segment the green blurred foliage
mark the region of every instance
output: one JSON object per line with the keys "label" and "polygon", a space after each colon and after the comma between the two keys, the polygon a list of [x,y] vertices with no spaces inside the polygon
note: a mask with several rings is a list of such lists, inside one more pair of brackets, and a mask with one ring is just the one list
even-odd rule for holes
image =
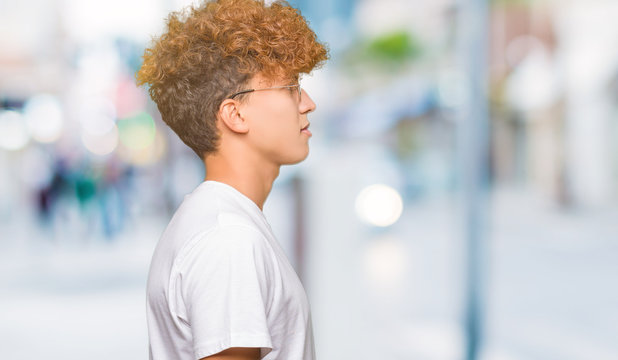
{"label": "green blurred foliage", "polygon": [[350,48],[344,55],[344,65],[348,70],[352,70],[356,68],[371,67],[376,70],[397,71],[416,60],[422,53],[422,47],[419,40],[412,34],[408,31],[404,30],[393,31],[370,39],[362,40]]}
{"label": "green blurred foliage", "polygon": [[374,58],[392,62],[397,62],[406,61],[415,57],[420,53],[420,47],[417,41],[407,32],[399,31],[376,38],[367,45],[367,52],[369,56]]}

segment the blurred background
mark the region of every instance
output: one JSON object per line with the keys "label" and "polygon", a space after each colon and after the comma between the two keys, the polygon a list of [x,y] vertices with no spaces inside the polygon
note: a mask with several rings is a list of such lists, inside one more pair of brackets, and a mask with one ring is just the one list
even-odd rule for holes
{"label": "blurred background", "polygon": [[[329,44],[332,60],[301,83],[319,107],[310,117],[313,134],[309,159],[299,165],[284,167],[265,206],[266,215],[306,288],[312,307],[317,356],[322,360],[357,359],[618,360],[618,45],[618,2],[611,0],[433,0],[293,0],[321,39]],[[148,356],[145,311],[145,286],[150,257],[160,235],[182,198],[202,181],[205,170],[197,157],[167,128],[145,90],[134,85],[134,76],[151,36],[162,33],[165,15],[191,3],[187,0],[0,0],[0,359],[142,359]]]}

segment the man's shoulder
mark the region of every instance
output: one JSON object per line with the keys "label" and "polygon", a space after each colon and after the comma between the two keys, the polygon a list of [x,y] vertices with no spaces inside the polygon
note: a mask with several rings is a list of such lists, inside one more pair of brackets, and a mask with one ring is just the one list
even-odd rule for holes
{"label": "man's shoulder", "polygon": [[235,210],[222,210],[217,214],[217,226],[223,229],[228,228],[248,228],[252,230],[260,232],[259,228],[253,219],[245,213],[241,211]]}
{"label": "man's shoulder", "polygon": [[191,247],[199,242],[204,243],[215,242],[219,239],[224,238],[237,237],[251,239],[259,239],[265,236],[261,229],[257,225],[253,219],[240,211],[234,211],[219,209],[206,212],[189,212],[180,215],[172,221],[163,235],[161,240],[175,242],[179,248]]}
{"label": "man's shoulder", "polygon": [[195,268],[196,264],[203,264],[207,267],[220,265],[220,261],[227,263],[246,263],[249,258],[262,263],[272,261],[268,259],[273,256],[270,246],[262,231],[248,219],[235,213],[221,212],[215,225],[195,235],[184,243],[175,259],[176,267],[181,271],[189,271],[188,269]]}

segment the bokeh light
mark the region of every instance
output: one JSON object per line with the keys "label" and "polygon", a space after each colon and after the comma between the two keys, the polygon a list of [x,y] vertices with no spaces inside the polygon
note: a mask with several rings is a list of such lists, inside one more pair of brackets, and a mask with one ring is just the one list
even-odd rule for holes
{"label": "bokeh light", "polygon": [[30,136],[22,115],[19,112],[11,110],[0,111],[0,148],[13,151],[21,149],[29,143]]}
{"label": "bokeh light", "polygon": [[114,125],[108,132],[100,135],[94,135],[87,131],[82,131],[81,137],[82,143],[91,153],[102,156],[107,155],[111,153],[117,148],[119,140],[118,128]]}
{"label": "bokeh light", "polygon": [[131,149],[123,146],[118,148],[118,153],[121,159],[130,164],[141,166],[144,166],[154,164],[162,158],[167,149],[167,144],[164,135],[160,132],[155,132],[154,141],[149,146],[139,149]]}
{"label": "bokeh light", "polygon": [[114,101],[117,112],[117,116],[120,118],[126,118],[138,112],[143,110],[146,106],[147,101],[146,94],[142,89],[138,88],[132,78],[127,78],[120,81],[117,87]]}
{"label": "bokeh light", "polygon": [[376,226],[385,227],[394,224],[399,218],[403,210],[403,202],[401,197],[395,189],[383,184],[374,184],[363,189],[357,196],[355,206],[356,212],[360,219],[369,224]]}
{"label": "bokeh light", "polygon": [[52,143],[59,139],[62,134],[64,125],[64,115],[61,103],[56,97],[46,94],[42,94],[31,97],[25,104],[23,111],[28,128],[33,139],[42,143]]}
{"label": "bokeh light", "polygon": [[152,117],[147,112],[140,112],[133,116],[118,121],[119,134],[121,143],[129,149],[136,151],[144,150],[153,144],[155,138],[156,128]]}

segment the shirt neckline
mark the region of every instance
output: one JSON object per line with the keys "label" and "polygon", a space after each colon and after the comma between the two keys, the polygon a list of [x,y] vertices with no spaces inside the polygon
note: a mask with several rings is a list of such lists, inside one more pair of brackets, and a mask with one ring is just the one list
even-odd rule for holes
{"label": "shirt neckline", "polygon": [[276,239],[271,226],[266,217],[263,211],[258,207],[256,203],[240,191],[229,184],[214,180],[206,180],[197,187],[206,186],[213,186],[218,187],[222,189],[231,194],[251,208],[251,211],[268,230],[270,232],[270,236],[272,236],[272,241],[268,236],[266,237],[269,242],[274,241],[281,250],[281,247]]}
{"label": "shirt neckline", "polygon": [[251,207],[253,210],[260,214],[261,217],[265,219],[265,216],[263,212],[254,201],[244,194],[237,189],[230,185],[229,184],[214,180],[205,180],[202,184],[212,184],[219,187],[224,188],[235,194]]}

